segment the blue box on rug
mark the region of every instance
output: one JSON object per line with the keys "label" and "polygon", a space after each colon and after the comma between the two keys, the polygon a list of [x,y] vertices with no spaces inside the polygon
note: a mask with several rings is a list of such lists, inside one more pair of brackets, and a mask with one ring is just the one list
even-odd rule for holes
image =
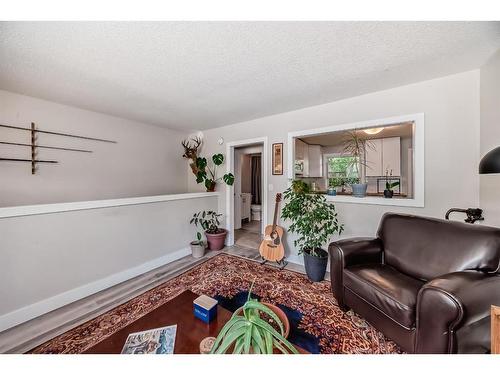
{"label": "blue box on rug", "polygon": [[194,312],[194,316],[206,323],[208,323],[216,317],[217,313],[217,306],[218,302],[217,300],[205,295],[201,295],[193,301]]}

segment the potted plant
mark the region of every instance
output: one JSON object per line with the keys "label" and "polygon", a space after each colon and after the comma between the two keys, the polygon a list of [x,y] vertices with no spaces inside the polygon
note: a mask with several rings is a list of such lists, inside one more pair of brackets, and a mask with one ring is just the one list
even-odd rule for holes
{"label": "potted plant", "polygon": [[211,250],[221,250],[224,246],[225,240],[227,232],[224,228],[219,228],[220,222],[220,218],[223,214],[219,214],[214,211],[201,211],[194,214],[190,222],[190,223],[200,227],[205,231],[205,235],[207,239],[208,247]]}
{"label": "potted plant", "polygon": [[[285,354],[293,353],[298,354],[297,350],[286,338],[287,333],[286,326],[289,330],[289,323],[283,311],[274,305],[259,302],[251,298],[251,287],[248,293],[248,298],[244,305],[234,312],[231,318],[224,326],[216,339],[210,352],[212,354],[221,354],[226,353],[231,349],[233,354],[272,354],[275,349]],[[279,310],[279,314],[275,313]],[[282,321],[286,318],[286,322]]]}
{"label": "potted plant", "polygon": [[202,234],[199,232],[196,233],[197,238],[196,240],[191,242],[190,245],[192,253],[193,258],[200,258],[204,256],[205,250],[205,244],[203,240],[202,239]]}
{"label": "potted plant", "polygon": [[353,197],[366,197],[367,184],[365,179],[362,180],[361,167],[367,167],[365,156],[367,147],[374,148],[373,144],[368,139],[362,138],[356,129],[355,130],[347,132],[347,135],[343,142],[343,153],[352,156],[349,166],[357,177],[354,177],[354,180],[351,184],[352,192]]}
{"label": "potted plant", "polygon": [[386,181],[384,193],[384,197],[387,198],[392,198],[393,196],[393,188],[399,186],[401,182],[397,181],[391,182],[390,179],[391,176],[392,178],[392,169],[389,177],[389,175],[388,169],[386,171]]}
{"label": "potted plant", "polygon": [[324,277],[328,260],[328,253],[321,247],[327,243],[332,235],[336,233],[341,234],[343,230],[343,224],[340,225],[334,205],[326,201],[325,195],[311,194],[307,184],[299,180],[294,180],[290,188],[285,191],[284,196],[286,204],[283,208],[281,218],[292,221],[288,229],[299,237],[294,241],[294,245],[298,248],[299,254],[303,254],[306,272],[311,281],[321,281]]}
{"label": "potted plant", "polygon": [[206,157],[198,157],[196,160],[197,171],[196,176],[196,181],[198,184],[204,182],[205,187],[207,192],[211,192],[215,191],[216,183],[222,180],[228,185],[233,185],[234,181],[234,175],[231,173],[224,174],[222,177],[217,177],[217,167],[223,164],[224,160],[223,154],[215,154],[211,157],[212,165],[210,166],[207,161]]}

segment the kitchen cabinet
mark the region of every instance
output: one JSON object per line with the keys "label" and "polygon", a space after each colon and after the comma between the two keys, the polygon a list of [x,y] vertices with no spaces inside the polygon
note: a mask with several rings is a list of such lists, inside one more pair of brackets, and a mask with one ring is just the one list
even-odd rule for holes
{"label": "kitchen cabinet", "polygon": [[308,177],[312,177],[317,178],[323,176],[323,159],[322,155],[321,146],[317,145],[308,145]]}
{"label": "kitchen cabinet", "polygon": [[295,159],[296,163],[295,170],[296,175],[303,177],[308,177],[309,173],[309,165],[308,161],[309,157],[308,150],[308,144],[304,142],[299,139],[296,139],[295,144]]}
{"label": "kitchen cabinet", "polygon": [[369,177],[385,176],[386,170],[394,176],[401,176],[401,152],[400,137],[387,137],[389,138],[373,139],[370,140],[372,147],[367,146],[366,151],[366,176]]}
{"label": "kitchen cabinet", "polygon": [[[310,145],[304,142],[299,139],[296,139],[295,144],[295,157],[296,165],[295,172],[297,176],[304,177],[323,177],[323,162],[322,157],[321,146],[317,145]],[[297,165],[301,165],[300,169]]]}

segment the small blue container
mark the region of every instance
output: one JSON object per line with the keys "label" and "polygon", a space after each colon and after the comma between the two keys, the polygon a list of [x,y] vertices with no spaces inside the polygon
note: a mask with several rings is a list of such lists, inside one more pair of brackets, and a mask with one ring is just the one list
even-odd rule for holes
{"label": "small blue container", "polygon": [[206,323],[208,323],[216,317],[217,313],[217,306],[218,302],[217,300],[205,295],[201,295],[193,301],[194,315],[199,319]]}
{"label": "small blue container", "polygon": [[336,189],[332,188],[328,188],[327,193],[327,195],[334,196],[336,196],[337,192],[336,193]]}

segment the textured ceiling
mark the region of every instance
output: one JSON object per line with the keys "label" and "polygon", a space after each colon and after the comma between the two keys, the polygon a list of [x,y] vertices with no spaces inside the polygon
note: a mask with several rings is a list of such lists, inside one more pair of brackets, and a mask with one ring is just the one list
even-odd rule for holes
{"label": "textured ceiling", "polygon": [[7,90],[166,127],[188,130],[211,128],[314,105],[388,88],[477,68],[500,47],[500,23],[496,22],[1,22],[0,27],[0,89]]}

